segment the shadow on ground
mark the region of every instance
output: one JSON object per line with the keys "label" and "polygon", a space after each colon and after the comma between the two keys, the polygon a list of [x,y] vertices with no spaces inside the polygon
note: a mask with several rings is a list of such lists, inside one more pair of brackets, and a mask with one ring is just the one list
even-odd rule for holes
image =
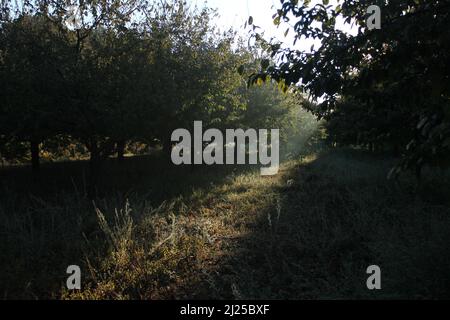
{"label": "shadow on ground", "polygon": [[[240,299],[445,298],[450,297],[450,199],[448,195],[450,180],[448,173],[429,170],[420,185],[407,174],[394,181],[386,181],[386,175],[394,160],[346,149],[325,151],[286,161],[277,176],[261,177],[257,168],[224,166],[194,168],[165,166],[160,158],[129,158],[124,165],[111,161],[104,170],[102,189],[105,195],[92,202],[83,197],[83,174],[86,163],[58,164],[42,168],[46,183],[28,180],[26,168],[1,172],[3,193],[0,197],[0,249],[5,257],[0,266],[1,292],[4,298],[146,299]],[[66,267],[72,264],[81,265],[83,272],[83,289],[72,293],[65,289]],[[382,290],[371,291],[366,288],[366,267],[378,264],[382,271]]]}
{"label": "shadow on ground", "polygon": [[[239,230],[236,236],[224,244],[226,254],[217,261],[216,268],[211,270],[203,282],[205,290],[199,297],[250,299],[362,299],[379,298],[383,299],[402,298],[411,299],[434,298],[448,298],[450,293],[450,201],[448,194],[450,180],[448,174],[430,171],[420,186],[407,174],[394,181],[387,181],[385,176],[394,161],[351,150],[333,150],[308,159],[287,163],[278,181],[254,186],[255,190],[247,195],[256,199],[253,212],[246,207],[245,193],[240,201],[243,205],[235,209],[236,215],[229,229]],[[374,264],[380,266],[382,273],[382,290],[367,290],[366,281],[369,276],[366,272],[367,267]]]}
{"label": "shadow on ground", "polygon": [[[209,190],[216,184],[224,183],[228,176],[257,169],[245,166],[195,167],[169,165],[162,155],[127,158],[121,163],[114,159],[109,159],[102,168],[98,197],[93,201],[86,197],[86,184],[88,168],[88,161],[81,161],[43,164],[39,175],[32,176],[30,167],[17,167],[1,169],[0,176],[0,249],[2,256],[0,267],[0,294],[5,298],[58,298],[67,278],[66,267],[73,264],[83,266],[85,272],[84,279],[88,279],[87,270],[91,268],[90,262],[98,269],[111,244],[111,239],[99,226],[98,210],[104,213],[107,219],[117,224],[117,214],[121,215],[123,208],[131,202],[133,208],[131,215],[137,225],[145,218],[151,219],[151,216],[161,205],[169,211],[160,214],[168,216],[182,206],[184,197],[189,197],[200,190]],[[151,244],[153,237],[144,240]],[[112,229],[120,228],[119,224]]]}

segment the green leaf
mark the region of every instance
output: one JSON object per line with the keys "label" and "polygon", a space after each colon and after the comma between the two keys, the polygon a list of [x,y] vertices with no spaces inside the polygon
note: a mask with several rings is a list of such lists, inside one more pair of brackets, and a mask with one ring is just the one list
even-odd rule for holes
{"label": "green leaf", "polygon": [[273,21],[274,25],[278,26],[279,24],[280,26],[280,16],[276,17]]}
{"label": "green leaf", "polygon": [[242,65],[238,67],[238,70],[237,70],[240,75],[244,75],[243,74],[245,70],[245,69],[244,65]]}

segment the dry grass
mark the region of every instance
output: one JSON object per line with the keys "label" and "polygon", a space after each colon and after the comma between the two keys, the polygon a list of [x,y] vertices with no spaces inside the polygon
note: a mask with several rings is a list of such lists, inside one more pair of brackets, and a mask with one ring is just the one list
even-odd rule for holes
{"label": "dry grass", "polygon": [[[385,177],[391,161],[367,156],[350,150],[336,150],[289,161],[283,164],[281,172],[275,177],[261,177],[256,170],[238,172],[230,168],[218,173],[216,168],[200,172],[173,172],[174,176],[152,176],[154,185],[174,191],[174,187],[162,183],[163,179],[177,183],[180,191],[169,194],[163,202],[152,201],[152,194],[132,192],[100,199],[93,204],[69,194],[60,195],[58,199],[45,200],[31,199],[22,206],[11,198],[1,206],[3,249],[9,259],[2,262],[1,273],[6,284],[2,289],[5,298],[124,299],[247,298],[277,299],[358,298],[448,298],[450,294],[450,232],[450,205],[445,190],[448,190],[448,176],[430,174],[419,187],[408,175],[397,181],[386,181]],[[65,289],[65,266],[78,263],[83,269],[82,291],[70,292]],[[365,269],[371,264],[379,264],[382,270],[382,290],[375,292],[367,290]]]}

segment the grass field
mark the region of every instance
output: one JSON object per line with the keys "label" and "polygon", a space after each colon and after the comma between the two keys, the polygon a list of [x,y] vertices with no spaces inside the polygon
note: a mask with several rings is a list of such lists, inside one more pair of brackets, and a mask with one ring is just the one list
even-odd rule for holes
{"label": "grass field", "polygon": [[[41,178],[32,178],[27,167],[0,170],[0,293],[3,298],[131,299],[212,298],[250,299],[433,298],[448,298],[450,294],[450,177],[447,172],[428,170],[420,183],[407,174],[394,181],[386,180],[386,175],[394,160],[349,149],[334,149],[312,152],[284,162],[278,175],[271,177],[260,177],[258,168],[225,166],[221,167],[168,167],[159,156],[129,158],[120,164],[111,158],[102,172],[103,180],[99,198],[93,202],[84,197],[86,162],[76,162],[43,165]],[[69,292],[65,287],[67,265],[78,264],[82,270],[82,290]],[[371,291],[366,288],[366,268],[373,264],[380,265],[382,272],[382,290]]]}

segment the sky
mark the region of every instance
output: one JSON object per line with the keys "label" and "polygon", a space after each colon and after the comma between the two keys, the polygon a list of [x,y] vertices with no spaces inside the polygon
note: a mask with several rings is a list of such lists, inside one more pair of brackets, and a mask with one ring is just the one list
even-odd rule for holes
{"label": "sky", "polygon": [[[222,27],[226,27],[231,25],[236,28],[242,28],[250,15],[254,18],[254,24],[262,27],[270,32],[274,32],[276,29],[272,22],[271,18],[275,11],[272,6],[279,4],[279,0],[207,0],[208,7],[217,8],[220,15],[217,21],[217,24]],[[205,3],[205,0],[188,0],[192,3],[201,6]]]}
{"label": "sky", "polygon": [[[244,28],[245,21],[248,21],[249,16],[253,16],[253,24],[261,27],[265,34],[265,38],[269,40],[274,37],[281,41],[285,42],[292,47],[294,37],[291,29],[287,38],[284,37],[284,33],[289,26],[282,23],[278,29],[273,23],[272,16],[281,5],[280,0],[186,0],[192,5],[196,5],[202,8],[206,3],[208,7],[217,9],[220,16],[214,21],[219,28],[226,30],[231,26],[236,30],[245,38],[249,33]],[[296,48],[303,50],[309,51],[313,43],[316,47],[320,46],[320,42],[309,39],[303,39],[297,42]],[[337,19],[337,27],[342,30],[351,34],[356,34],[356,30],[349,25]],[[314,0],[310,2],[313,5],[322,0]],[[330,5],[336,5],[337,0],[330,1]]]}
{"label": "sky", "polygon": [[[207,6],[212,8],[217,9],[219,16],[213,21],[221,30],[227,30],[231,25],[242,37],[247,38],[249,29],[244,29],[245,24],[251,15],[253,18],[253,24],[260,27],[259,32],[264,30],[266,39],[269,39],[274,36],[280,40],[285,40],[284,35],[283,34],[287,27],[285,26],[278,28],[274,25],[272,17],[280,3],[280,0],[196,0],[187,0],[192,4],[201,7],[207,3]],[[293,39],[290,40],[292,44]]]}

